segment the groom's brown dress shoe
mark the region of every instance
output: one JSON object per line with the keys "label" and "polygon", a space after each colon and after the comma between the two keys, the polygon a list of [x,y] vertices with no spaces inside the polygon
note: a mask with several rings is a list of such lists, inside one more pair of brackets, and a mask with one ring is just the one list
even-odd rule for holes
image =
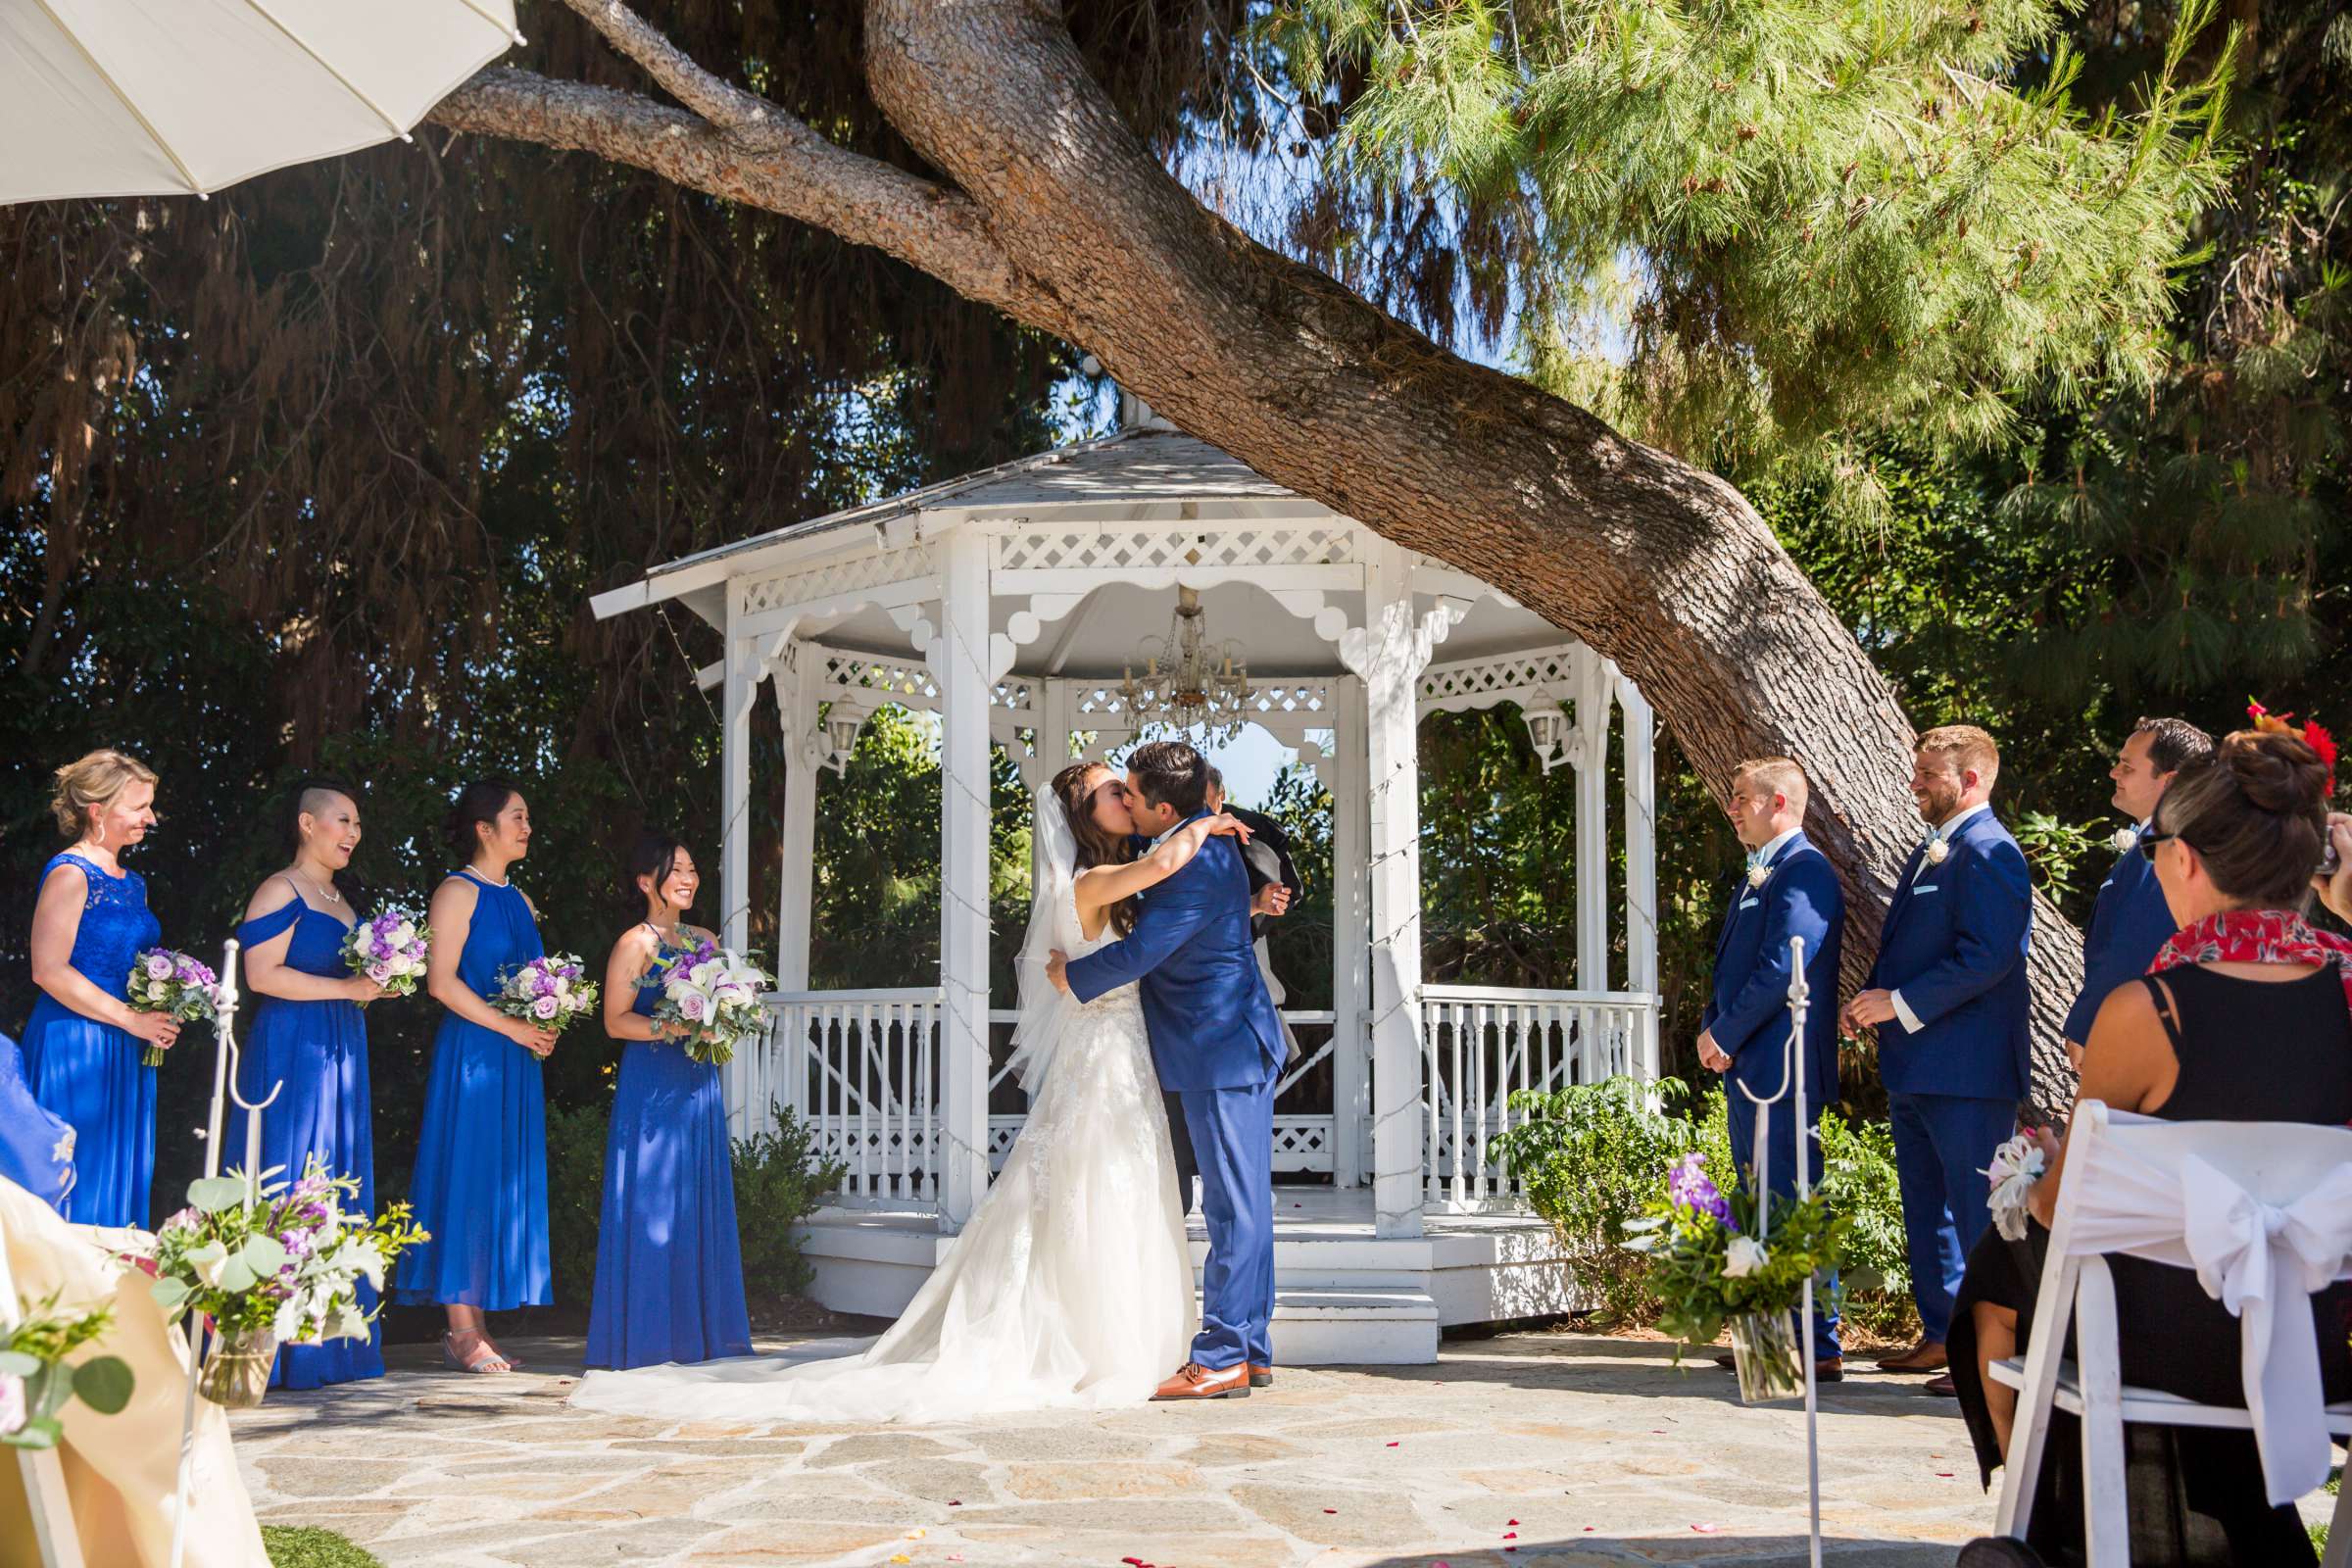
{"label": "groom's brown dress shoe", "polygon": [[1935,1372],[1946,1367],[1947,1359],[1944,1345],[1922,1341],[1907,1350],[1878,1360],[1880,1370],[1889,1372]]}
{"label": "groom's brown dress shoe", "polygon": [[1250,1388],[1255,1389],[1271,1387],[1273,1380],[1273,1370],[1270,1366],[1253,1364],[1248,1367],[1248,1381]]}
{"label": "groom's brown dress shoe", "polygon": [[1162,1383],[1152,1397],[1153,1401],[1247,1397],[1250,1391],[1250,1370],[1245,1362],[1226,1369],[1209,1369],[1188,1361],[1171,1377]]}

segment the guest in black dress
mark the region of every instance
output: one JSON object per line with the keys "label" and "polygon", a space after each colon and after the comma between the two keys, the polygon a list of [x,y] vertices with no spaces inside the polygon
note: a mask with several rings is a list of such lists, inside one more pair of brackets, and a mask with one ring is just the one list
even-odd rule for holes
{"label": "guest in black dress", "polygon": [[[2146,845],[2182,934],[2158,955],[2154,973],[2117,989],[2100,1008],[2085,1048],[2079,1097],[2168,1120],[2283,1121],[2337,1126],[2352,1119],[2352,944],[2309,931],[2299,916],[2323,844],[2328,768],[2293,735],[2238,732],[2210,757],[2185,764],[2160,806]],[[2296,1510],[2269,1504],[2251,1433],[2127,1426],[2132,1561],[2136,1568],[2316,1561]],[[2062,1147],[2049,1143],[2053,1168],[2034,1189],[2028,1240],[1988,1243],[1972,1255],[1949,1347],[1957,1390],[1987,1486],[2008,1446],[2016,1395],[1984,1374],[1991,1360],[2024,1350],[2064,1163]],[[2243,1405],[2239,1323],[2181,1267],[2112,1256],[2123,1381],[2213,1404]],[[2082,1508],[2079,1435],[2070,1416],[2055,1415],[2027,1541],[2050,1563],[2080,1560]],[[2352,1396],[2343,1286],[2315,1297],[2323,1379],[2328,1400]]]}

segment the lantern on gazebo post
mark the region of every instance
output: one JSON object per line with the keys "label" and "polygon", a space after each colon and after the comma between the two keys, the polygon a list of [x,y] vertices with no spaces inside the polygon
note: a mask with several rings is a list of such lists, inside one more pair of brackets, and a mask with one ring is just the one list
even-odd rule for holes
{"label": "lantern on gazebo post", "polygon": [[829,707],[824,725],[826,753],[821,765],[831,767],[837,774],[846,772],[846,765],[854,752],[865,715],[845,703],[836,702]]}
{"label": "lantern on gazebo post", "polygon": [[1575,761],[1568,715],[1556,699],[1546,696],[1522,709],[1522,716],[1537,758],[1546,775],[1563,762]]}

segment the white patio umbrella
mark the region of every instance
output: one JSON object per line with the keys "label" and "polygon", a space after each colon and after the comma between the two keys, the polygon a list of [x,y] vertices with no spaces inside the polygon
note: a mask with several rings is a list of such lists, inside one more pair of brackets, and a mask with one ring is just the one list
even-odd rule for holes
{"label": "white patio umbrella", "polygon": [[209,193],[260,172],[401,138],[444,96],[516,41],[514,0],[0,0],[0,205],[53,198]]}

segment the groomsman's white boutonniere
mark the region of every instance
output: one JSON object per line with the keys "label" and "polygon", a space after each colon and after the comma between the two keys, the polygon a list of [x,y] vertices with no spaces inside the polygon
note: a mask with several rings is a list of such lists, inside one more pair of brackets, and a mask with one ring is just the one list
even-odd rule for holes
{"label": "groomsman's white boutonniere", "polygon": [[1771,868],[1759,859],[1751,857],[1745,875],[1746,884],[1752,889],[1760,889],[1770,878]]}
{"label": "groomsman's white boutonniere", "polygon": [[1939,833],[1930,835],[1924,849],[1924,861],[1930,865],[1939,865],[1948,856],[1948,845],[1945,838]]}
{"label": "groomsman's white boutonniere", "polygon": [[2140,829],[2136,826],[2125,826],[2117,829],[2111,836],[2111,847],[2119,854],[2126,853],[2133,849],[2139,841]]}

